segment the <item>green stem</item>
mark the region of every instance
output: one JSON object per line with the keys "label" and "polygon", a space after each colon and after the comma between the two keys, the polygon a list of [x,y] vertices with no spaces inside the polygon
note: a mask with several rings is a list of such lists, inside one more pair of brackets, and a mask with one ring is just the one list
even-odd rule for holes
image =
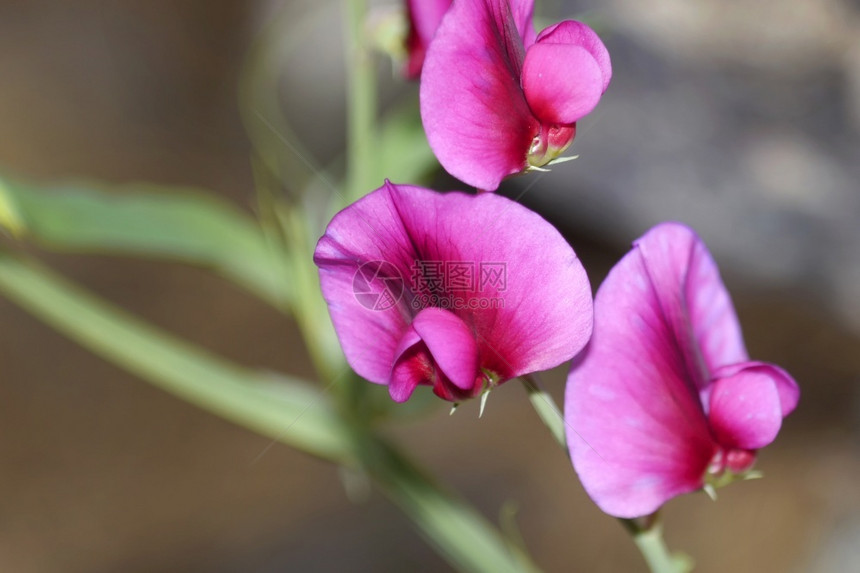
{"label": "green stem", "polygon": [[[652,573],[686,573],[692,569],[689,559],[684,556],[670,554],[662,535],[662,526],[656,514],[637,520],[619,518],[620,522],[630,534]],[[565,423],[564,418],[551,395],[542,389],[535,375],[526,375],[521,378],[532,405],[557,442],[567,454]]]}
{"label": "green stem", "polygon": [[344,0],[347,17],[346,51],[345,58],[347,69],[347,197],[353,202],[382,182],[371,181],[373,174],[377,172],[375,168],[376,155],[376,82],[374,61],[367,36],[366,26],[367,0]]}
{"label": "green stem", "polygon": [[522,376],[521,379],[534,408],[544,424],[550,431],[557,442],[567,454],[565,423],[563,415],[559,409],[551,395],[546,392],[541,386],[536,376],[535,374]]}
{"label": "green stem", "polygon": [[663,537],[662,525],[657,512],[638,520],[619,518],[620,522],[630,534],[652,573],[686,573],[692,570],[692,564],[689,558],[683,555],[672,554],[668,548]]}

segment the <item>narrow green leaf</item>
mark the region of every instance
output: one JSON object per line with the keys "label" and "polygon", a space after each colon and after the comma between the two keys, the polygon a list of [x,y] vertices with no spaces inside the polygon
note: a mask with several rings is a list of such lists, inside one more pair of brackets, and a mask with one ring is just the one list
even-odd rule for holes
{"label": "narrow green leaf", "polygon": [[336,461],[348,459],[348,442],[341,423],[325,395],[311,385],[287,376],[255,372],[214,356],[184,341],[178,339],[98,299],[47,270],[0,253],[0,292],[50,325],[98,355],[158,386],[200,407],[252,430],[318,456]]}
{"label": "narrow green leaf", "polygon": [[289,286],[283,279],[282,261],[274,246],[269,245],[255,221],[228,203],[202,191],[145,184],[128,185],[110,188],[94,183],[61,184],[47,188],[0,178],[0,223],[17,236],[31,240],[45,248],[59,251],[131,255],[168,259],[209,267],[279,308],[286,308]]}
{"label": "narrow green leaf", "polygon": [[8,231],[15,237],[19,237],[23,234],[24,228],[24,223],[16,205],[12,199],[10,191],[0,178],[0,226]]}

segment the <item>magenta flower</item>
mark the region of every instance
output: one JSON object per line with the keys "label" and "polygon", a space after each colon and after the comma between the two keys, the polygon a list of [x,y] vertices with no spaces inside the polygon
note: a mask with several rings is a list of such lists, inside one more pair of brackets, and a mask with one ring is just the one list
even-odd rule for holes
{"label": "magenta flower", "polygon": [[406,47],[408,55],[406,66],[406,76],[411,79],[418,78],[421,74],[426,52],[445,14],[451,5],[452,0],[407,0],[407,12],[409,23],[409,30],[406,40]]}
{"label": "magenta flower", "polygon": [[361,376],[374,383],[388,385],[391,397],[399,403],[407,400],[418,385],[430,385],[439,397],[454,402],[475,396],[511,378],[556,366],[572,357],[586,344],[592,330],[592,293],[583,266],[561,235],[541,217],[505,197],[488,194],[477,196],[454,192],[443,194],[421,188],[387,183],[336,215],[319,242],[313,259],[320,269],[321,288],[349,365]]}
{"label": "magenta flower", "polygon": [[757,450],[774,441],[783,418],[796,407],[800,391],[790,375],[774,365],[749,360],[733,306],[714,262],[702,241],[687,226],[666,222],[650,230],[611,271],[596,295],[594,334],[589,346],[575,361],[568,380],[565,403],[568,442],[573,464],[588,494],[602,510],[614,516],[627,518],[651,514],[670,498],[715,483],[723,483],[751,468]]}
{"label": "magenta flower", "polygon": [[504,177],[546,164],[561,154],[573,141],[577,121],[594,109],[611,79],[611,66],[608,52],[596,33],[581,22],[565,21],[545,29],[536,36],[532,26],[533,0],[457,0],[453,5],[439,27],[427,54],[421,79],[420,96],[421,115],[430,145],[443,167],[458,179],[484,190],[495,190]]}

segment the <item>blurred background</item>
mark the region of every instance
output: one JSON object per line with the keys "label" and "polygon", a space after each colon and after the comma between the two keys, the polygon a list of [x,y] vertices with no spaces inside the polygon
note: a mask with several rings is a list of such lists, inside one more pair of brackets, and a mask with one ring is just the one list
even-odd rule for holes
{"label": "blurred background", "polygon": [[[542,175],[508,181],[502,191],[536,209],[566,233],[596,285],[633,240],[659,220],[680,219],[696,228],[711,248],[734,298],[752,357],[785,366],[802,386],[801,404],[757,464],[767,477],[720,490],[717,504],[699,493],[671,501],[665,510],[667,543],[696,557],[699,571],[852,571],[860,567],[860,224],[860,5],[849,0],[699,0],[538,1],[539,22],[584,16],[600,31],[613,57],[614,79],[598,110],[581,123],[573,149],[581,158]],[[361,503],[349,502],[336,468],[244,430],[180,401],[93,356],[7,301],[0,298],[0,570],[21,572],[448,571],[403,515],[375,492]],[[141,181],[207,187],[251,212],[254,194],[249,138],[240,116],[237,89],[245,57],[267,27],[301,48],[281,53],[273,97],[309,153],[322,165],[336,159],[343,149],[344,95],[341,3],[329,1],[147,0],[101,1],[1,0],[0,10],[0,173],[42,183],[82,177],[117,183]],[[643,562],[619,525],[592,505],[516,383],[494,392],[482,420],[471,407],[451,417],[444,405],[394,431],[417,458],[494,522],[515,523],[538,562],[549,571],[645,571]],[[243,364],[313,376],[294,325],[240,289],[204,271],[176,264],[34,251],[49,265],[132,312]],[[379,73],[384,101],[417,97],[417,87],[399,79],[399,69],[380,56]],[[560,398],[565,371],[547,374],[546,386]],[[458,185],[440,175],[440,189]]]}

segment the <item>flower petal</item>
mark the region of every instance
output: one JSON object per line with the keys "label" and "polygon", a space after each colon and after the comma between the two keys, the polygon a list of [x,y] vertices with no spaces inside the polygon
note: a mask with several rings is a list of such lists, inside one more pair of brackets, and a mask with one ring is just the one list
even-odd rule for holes
{"label": "flower petal", "polygon": [[432,366],[427,348],[422,342],[415,329],[410,326],[404,334],[397,348],[395,361],[391,373],[389,385],[389,394],[394,401],[400,403],[407,401],[411,396],[417,386],[423,382],[427,384],[432,378]]}
{"label": "flower petal", "polygon": [[597,62],[587,50],[576,45],[544,43],[539,42],[532,45],[526,53],[523,69],[522,85],[529,107],[538,119],[547,124],[572,124],[592,111],[597,105],[603,92],[603,75]]}
{"label": "flower petal", "polygon": [[[328,305],[334,327],[349,365],[363,378],[378,384],[388,384],[399,343],[411,321],[412,313],[405,288],[405,281],[413,260],[412,252],[403,243],[409,244],[408,233],[393,204],[389,191],[393,186],[388,184],[379,190],[366,196],[337,214],[329,224],[315,251],[314,261],[320,269],[321,290]],[[378,304],[389,299],[392,303]]]}
{"label": "flower petal", "polygon": [[709,422],[718,441],[725,447],[752,450],[761,448],[771,443],[775,438],[779,431],[783,417],[778,386],[784,373],[767,365],[757,364],[739,370],[728,376],[720,378],[712,384],[709,401]]}
{"label": "flower petal", "polygon": [[755,361],[746,361],[722,367],[715,372],[715,378],[722,378],[734,376],[742,371],[755,372],[761,373],[771,378],[775,384],[779,399],[781,414],[783,418],[790,414],[796,407],[799,400],[800,390],[794,379],[783,369],[773,364]]}
{"label": "flower petal", "polygon": [[[520,87],[520,78],[524,53],[523,42],[509,4],[504,0],[480,0],[454,3],[438,29],[425,59],[420,88],[421,115],[428,141],[441,164],[449,173],[468,184],[484,190],[496,190],[504,177],[520,172],[526,167],[526,156],[532,140],[539,130],[539,124],[530,111]],[[516,6],[521,19],[527,3],[519,2]]]}
{"label": "flower petal", "polygon": [[[478,376],[477,359],[477,350],[473,338],[469,337],[472,347],[461,335],[470,333],[456,333],[464,327],[457,317],[441,309],[429,308],[421,312],[415,321],[434,342],[436,354],[432,353],[428,346],[427,340],[422,339],[415,328],[415,323],[407,329],[399,345],[389,385],[389,394],[394,401],[400,403],[407,401],[418,385],[431,385],[435,394],[445,400],[458,401],[473,397],[481,391],[483,375]],[[459,375],[460,384],[453,382],[439,363],[447,363],[447,369]],[[465,348],[449,343],[448,336],[465,343]],[[442,316],[446,312],[449,316]]]}
{"label": "flower petal", "polygon": [[417,78],[420,74],[427,49],[446,12],[450,7],[453,0],[407,0],[407,13],[410,25],[409,34],[406,41],[409,58],[407,65],[407,78]]}
{"label": "flower petal", "polygon": [[641,248],[634,248],[611,271],[596,295],[594,333],[586,351],[576,360],[568,378],[565,400],[565,418],[568,426],[567,437],[573,464],[588,494],[603,511],[618,517],[634,517],[652,513],[671,497],[700,488],[709,462],[719,448],[711,436],[697,392],[689,381],[685,359],[679,352],[674,330],[666,318],[661,297]]}
{"label": "flower petal", "polygon": [[511,12],[518,32],[523,41],[524,47],[527,48],[534,43],[536,36],[533,24],[534,0],[510,0],[509,3]]}
{"label": "flower petal", "polygon": [[782,416],[784,417],[794,411],[799,401],[800,391],[799,387],[793,378],[786,372],[780,368],[774,365],[767,365],[771,368],[779,373],[780,375],[772,374],[776,385],[779,397]]}
{"label": "flower petal", "polygon": [[451,382],[460,389],[469,390],[473,388],[478,372],[478,350],[473,333],[463,321],[450,311],[431,307],[421,311],[415,318],[412,326],[425,343],[435,362]]}
{"label": "flower petal", "polygon": [[597,34],[587,25],[579,21],[567,20],[549,27],[541,31],[536,40],[539,43],[567,44],[581,47],[588,51],[595,60],[601,70],[602,82],[602,92],[606,91],[612,76],[611,62],[609,52]]}
{"label": "flower petal", "polygon": [[701,390],[711,382],[713,371],[722,366],[748,360],[739,324],[729,295],[722,282],[716,265],[703,242],[690,228],[679,223],[670,222],[657,225],[635,242],[645,261],[649,279],[653,285],[661,307],[683,353],[691,381]]}
{"label": "flower petal", "polygon": [[684,290],[689,319],[698,348],[709,371],[713,372],[724,366],[748,361],[748,354],[744,342],[740,325],[730,296],[723,283],[717,266],[704,243],[692,231],[685,227],[681,227],[675,231],[682,236],[692,234],[692,243]]}

